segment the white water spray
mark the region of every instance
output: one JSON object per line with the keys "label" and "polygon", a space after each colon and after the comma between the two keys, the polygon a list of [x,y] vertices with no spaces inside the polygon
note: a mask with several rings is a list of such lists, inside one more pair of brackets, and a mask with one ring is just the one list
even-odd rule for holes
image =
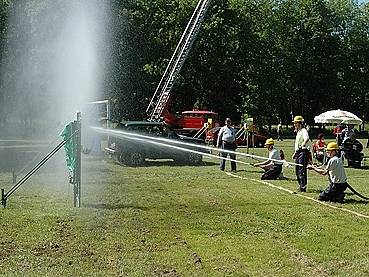
{"label": "white water spray", "polygon": [[17,138],[55,138],[66,122],[73,120],[77,110],[81,110],[82,104],[97,99],[102,90],[102,79],[106,67],[104,58],[107,54],[105,49],[110,49],[105,45],[106,39],[105,25],[107,9],[107,1],[101,0],[41,0],[39,1],[15,1],[10,16],[8,31],[8,44],[5,50],[1,70],[1,90],[4,95],[3,100],[0,104],[1,115],[5,118],[2,136]]}
{"label": "white water spray", "polygon": [[[0,149],[0,155],[7,158],[7,162],[10,166],[0,164],[0,169],[11,170],[17,173],[40,152],[49,152],[44,149],[50,141],[54,146],[61,140],[59,135],[65,124],[75,119],[76,113],[87,102],[100,99],[100,95],[103,90],[103,81],[106,68],[105,57],[109,56],[110,42],[107,36],[108,0],[40,0],[34,1],[18,0],[11,3],[6,39],[1,61],[0,92],[0,139],[11,139],[7,143],[12,149]],[[58,160],[61,166],[59,172],[63,172],[65,165],[64,153],[60,151]],[[20,138],[25,140],[24,146],[14,149]]]}
{"label": "white water spray", "polygon": [[[193,148],[199,148],[210,151],[216,150],[220,152],[235,154],[246,157],[254,158],[262,160],[268,160],[272,161],[281,162],[281,160],[271,159],[264,157],[234,151],[217,148],[210,147],[208,146],[190,143],[177,140],[163,138],[143,135],[132,132],[128,132],[120,130],[116,130],[106,129],[98,127],[89,127],[96,132],[104,134],[111,136],[123,138],[131,140],[135,140],[140,141],[146,143],[155,144],[159,146],[164,147],[180,150],[182,151],[195,153],[219,159],[223,159],[231,161],[236,161],[234,160],[207,153],[173,145],[176,144],[186,146]],[[287,164],[297,166],[302,166],[304,165],[290,162],[286,162]],[[238,160],[237,162],[242,164],[253,165],[252,163],[248,163]]]}

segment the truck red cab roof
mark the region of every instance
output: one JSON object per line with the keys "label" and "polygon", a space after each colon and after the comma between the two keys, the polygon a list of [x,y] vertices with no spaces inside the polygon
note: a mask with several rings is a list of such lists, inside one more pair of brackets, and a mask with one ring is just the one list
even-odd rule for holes
{"label": "truck red cab roof", "polygon": [[210,111],[202,110],[193,110],[191,111],[183,111],[182,113],[183,115],[194,114],[199,114],[203,115],[205,114],[212,115],[216,115],[214,116],[218,115],[218,113]]}

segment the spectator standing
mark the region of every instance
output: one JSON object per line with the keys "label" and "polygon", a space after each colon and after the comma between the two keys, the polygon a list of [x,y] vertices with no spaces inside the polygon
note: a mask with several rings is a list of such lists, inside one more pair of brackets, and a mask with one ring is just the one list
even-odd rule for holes
{"label": "spectator standing", "polygon": [[333,133],[335,135],[337,144],[340,146],[342,143],[342,131],[344,127],[344,126],[340,124],[336,124],[338,125],[334,128]]}
{"label": "spectator standing", "polygon": [[[236,144],[236,134],[235,130],[231,126],[231,120],[230,118],[226,118],[225,122],[225,126],[222,127],[219,132],[217,142],[217,147],[223,149],[221,150],[235,151],[237,147]],[[224,158],[230,157],[233,161],[231,161],[231,169],[232,171],[236,171],[236,154],[234,153],[229,153],[222,151],[220,152],[222,158],[220,161],[220,170],[224,171],[225,169],[225,164],[226,160]]]}
{"label": "spectator standing", "polygon": [[341,137],[342,139],[342,143],[345,143],[346,140],[351,138],[352,134],[354,134],[354,125],[349,125],[351,124],[347,125],[346,126],[342,131]]}
{"label": "spectator standing", "polygon": [[283,141],[282,134],[282,124],[280,121],[279,124],[277,126],[277,141]]}
{"label": "spectator standing", "polygon": [[299,186],[299,192],[306,192],[307,188],[307,166],[309,161],[310,151],[310,140],[308,132],[304,127],[304,120],[302,116],[295,116],[293,122],[296,134],[295,144],[294,149],[295,150],[292,156],[293,159],[295,159],[295,163],[300,164],[295,166],[295,171],[297,179]]}

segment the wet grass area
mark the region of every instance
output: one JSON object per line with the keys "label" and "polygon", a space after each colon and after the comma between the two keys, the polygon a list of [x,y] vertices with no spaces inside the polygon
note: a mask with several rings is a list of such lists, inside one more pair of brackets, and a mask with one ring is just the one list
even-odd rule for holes
{"label": "wet grass area", "polygon": [[[2,276],[367,276],[369,272],[369,238],[368,234],[369,220],[344,211],[325,206],[294,194],[290,194],[249,179],[259,180],[261,173],[259,169],[239,164],[236,175],[244,179],[229,176],[219,170],[217,161],[205,158],[206,166],[177,166],[168,161],[148,161],[149,166],[133,168],[122,166],[113,161],[83,156],[82,208],[73,208],[73,188],[68,183],[67,173],[45,170],[37,174],[8,199],[8,207],[0,209],[0,268]],[[350,184],[365,195],[369,195],[366,177],[368,170],[346,168]],[[350,192],[346,197],[346,204],[331,204],[369,216],[369,205]],[[309,171],[308,191],[305,195],[316,199],[319,191],[327,185],[326,178]],[[270,181],[273,185],[293,190],[297,189],[293,168],[284,168],[284,175],[289,179]],[[12,177],[10,173],[4,171],[0,176],[1,188],[9,189]],[[288,161],[292,153],[292,140],[276,143],[285,151]],[[255,149],[253,154],[267,156],[266,149]],[[239,160],[252,161],[239,156]],[[228,161],[226,170],[230,170]]]}

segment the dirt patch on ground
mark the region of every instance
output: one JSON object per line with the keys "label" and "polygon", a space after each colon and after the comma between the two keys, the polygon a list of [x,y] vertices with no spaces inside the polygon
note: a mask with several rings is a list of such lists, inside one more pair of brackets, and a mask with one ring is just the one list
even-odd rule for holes
{"label": "dirt patch on ground", "polygon": [[56,243],[51,242],[49,243],[43,243],[38,245],[32,249],[32,253],[36,256],[48,255],[48,256],[56,253],[61,251],[61,249],[60,245]]}
{"label": "dirt patch on ground", "polygon": [[75,235],[73,235],[71,224],[71,222],[74,220],[67,220],[57,219],[56,222],[55,230],[58,234],[61,239],[65,242],[67,242],[75,238]]}
{"label": "dirt patch on ground", "polygon": [[13,240],[9,240],[7,241],[1,241],[0,244],[0,261],[15,254],[17,250],[17,245],[15,241]]}
{"label": "dirt patch on ground", "polygon": [[301,264],[304,268],[308,268],[311,272],[313,272],[314,276],[320,276],[324,277],[328,275],[327,271],[315,261],[312,258],[305,255],[299,250],[292,245],[282,240],[277,240],[278,243],[290,253],[292,259]]}
{"label": "dirt patch on ground", "polygon": [[157,276],[166,277],[178,277],[182,275],[174,269],[157,269],[154,271]]}
{"label": "dirt patch on ground", "polygon": [[188,244],[186,240],[177,235],[176,237],[175,235],[176,244],[179,246],[185,247],[186,248],[188,252],[192,252],[191,256],[191,260],[196,269],[201,269],[202,267],[202,260],[200,256],[195,252],[193,250]]}
{"label": "dirt patch on ground", "polygon": [[59,255],[63,252],[64,246],[76,237],[73,235],[71,223],[74,220],[64,220],[59,218],[55,220],[55,225],[51,229],[56,233],[58,238],[57,241],[43,242],[37,244],[31,251],[33,255],[37,256],[41,256],[45,255],[50,256]]}

